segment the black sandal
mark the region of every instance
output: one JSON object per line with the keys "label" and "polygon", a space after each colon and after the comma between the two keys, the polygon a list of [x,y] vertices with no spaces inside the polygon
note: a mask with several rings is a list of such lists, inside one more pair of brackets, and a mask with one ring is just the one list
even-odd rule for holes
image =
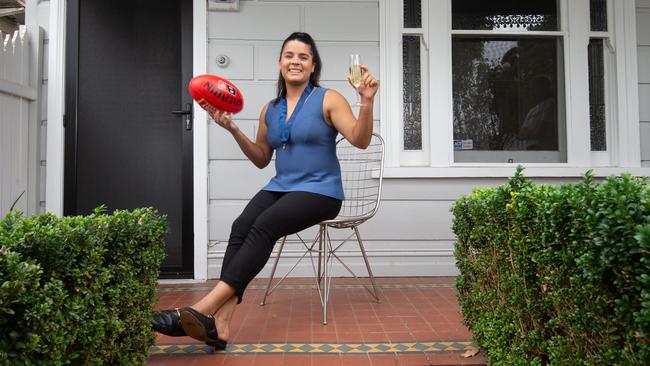
{"label": "black sandal", "polygon": [[214,347],[215,350],[224,350],[227,345],[227,341],[219,339],[214,317],[211,315],[204,315],[189,306],[184,308],[180,309],[180,318],[182,328],[188,336],[204,342],[208,345]]}
{"label": "black sandal", "polygon": [[181,325],[180,316],[180,312],[178,308],[172,309],[159,311],[154,313],[151,318],[151,324],[154,330],[160,333],[170,336],[174,337],[185,336],[187,335]]}

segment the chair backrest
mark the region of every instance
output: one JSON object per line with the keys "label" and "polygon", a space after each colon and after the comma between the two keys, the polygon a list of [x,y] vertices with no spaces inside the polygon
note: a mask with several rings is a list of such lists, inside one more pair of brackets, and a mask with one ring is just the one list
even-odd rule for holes
{"label": "chair backrest", "polygon": [[343,138],[337,141],[337,154],[341,168],[342,182],[345,196],[340,213],[333,221],[364,221],[374,216],[380,204],[384,159],[384,139],[374,132],[370,144],[366,149],[360,149],[352,145]]}

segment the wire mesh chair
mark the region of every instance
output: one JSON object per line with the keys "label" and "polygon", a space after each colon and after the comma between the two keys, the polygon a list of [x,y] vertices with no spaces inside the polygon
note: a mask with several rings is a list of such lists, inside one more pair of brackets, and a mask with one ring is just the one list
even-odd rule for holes
{"label": "wire mesh chair", "polygon": [[[338,216],[334,219],[319,223],[319,231],[314,240],[308,244],[296,233],[304,248],[304,252],[284,276],[272,287],[274,277],[287,237],[283,238],[279,247],[261,305],[265,305],[267,298],[296,267],[302,260],[309,256],[316,280],[316,285],[323,309],[323,324],[327,324],[327,307],[331,285],[331,268],[335,259],[356,279],[360,282],[359,278],[354,272],[341,258],[338,252],[344,244],[354,237],[359,246],[372,287],[362,283],[363,286],[378,303],[380,302],[378,291],[358,228],[363,223],[374,216],[378,209],[380,203],[383,174],[384,152],[384,141],[380,135],[373,133],[370,145],[365,149],[356,148],[343,138],[337,140],[337,154],[341,168],[342,180],[345,198]],[[340,242],[333,244],[328,229],[351,229],[352,233]]]}

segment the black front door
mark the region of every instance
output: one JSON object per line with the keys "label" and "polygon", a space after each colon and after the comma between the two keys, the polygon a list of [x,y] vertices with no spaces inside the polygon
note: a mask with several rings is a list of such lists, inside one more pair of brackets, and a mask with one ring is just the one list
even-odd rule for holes
{"label": "black front door", "polygon": [[185,278],[193,276],[192,132],[191,115],[181,112],[191,110],[191,99],[186,88],[192,73],[192,2],[175,0],[114,0],[92,1],[68,0],[67,17],[65,155],[64,214],[69,215],[82,215],[90,213],[99,205],[106,205],[109,210],[152,206],[167,217],[169,229],[166,239],[167,257],[161,268],[161,277]]}

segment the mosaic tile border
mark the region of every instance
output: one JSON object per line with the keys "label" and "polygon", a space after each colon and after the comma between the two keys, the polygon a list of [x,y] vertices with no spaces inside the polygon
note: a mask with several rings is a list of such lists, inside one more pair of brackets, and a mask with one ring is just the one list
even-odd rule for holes
{"label": "mosaic tile border", "polygon": [[[455,284],[449,284],[443,283],[441,284],[378,284],[377,287],[381,289],[419,289],[442,288],[455,288]],[[170,287],[158,288],[157,293],[163,293],[188,292],[209,292],[214,287],[206,286],[202,286],[200,287]],[[315,290],[317,289],[316,285],[304,284],[287,284],[285,285],[280,285],[274,290]],[[336,284],[331,287],[337,290],[351,290],[362,289],[365,287],[359,284]],[[249,285],[246,290],[266,290],[266,285]]]}
{"label": "mosaic tile border", "polygon": [[[225,351],[216,351],[216,353],[239,354],[362,354],[409,353],[435,353],[464,351],[471,348],[478,348],[473,341],[425,341],[424,342],[372,343],[241,343],[229,344]],[[159,344],[150,348],[150,355],[189,354],[210,354],[215,352],[211,347],[201,344],[191,343],[189,344]]]}

